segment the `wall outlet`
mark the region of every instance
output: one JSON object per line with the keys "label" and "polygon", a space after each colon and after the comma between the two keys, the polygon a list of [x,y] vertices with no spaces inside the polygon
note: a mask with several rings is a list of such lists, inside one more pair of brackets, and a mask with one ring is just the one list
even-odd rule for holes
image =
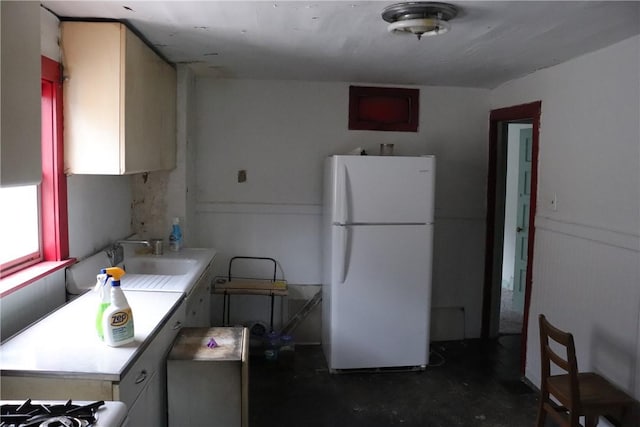
{"label": "wall outlet", "polygon": [[240,183],[246,182],[247,178],[246,170],[238,170],[237,177],[237,182]]}

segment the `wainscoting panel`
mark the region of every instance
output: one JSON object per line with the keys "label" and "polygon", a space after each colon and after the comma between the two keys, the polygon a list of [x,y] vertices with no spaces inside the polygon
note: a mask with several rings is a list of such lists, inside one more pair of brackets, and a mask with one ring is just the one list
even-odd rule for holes
{"label": "wainscoting panel", "polygon": [[543,312],[552,323],[574,334],[580,369],[599,372],[631,393],[638,393],[640,380],[639,323],[640,301],[639,236],[578,224],[571,224],[542,218],[537,220],[531,307],[527,344],[527,361],[526,376],[539,385],[539,334],[537,322],[538,313]]}

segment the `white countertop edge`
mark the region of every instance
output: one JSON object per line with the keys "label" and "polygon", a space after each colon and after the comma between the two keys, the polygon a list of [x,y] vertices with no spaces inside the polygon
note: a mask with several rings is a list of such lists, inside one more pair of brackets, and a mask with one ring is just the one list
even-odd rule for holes
{"label": "white countertop edge", "polygon": [[[85,372],[66,372],[42,370],[0,370],[0,377],[4,376],[19,377],[51,378],[62,379],[94,380],[103,381],[119,382],[124,373],[116,374]],[[128,365],[133,365],[139,356],[134,356],[133,360],[128,363]]]}

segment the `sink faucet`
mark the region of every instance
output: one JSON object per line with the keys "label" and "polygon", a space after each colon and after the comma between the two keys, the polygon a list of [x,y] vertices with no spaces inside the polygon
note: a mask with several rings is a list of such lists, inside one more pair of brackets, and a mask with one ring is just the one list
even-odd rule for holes
{"label": "sink faucet", "polygon": [[139,244],[151,248],[151,242],[147,240],[117,240],[114,245],[131,244]]}
{"label": "sink faucet", "polygon": [[105,250],[106,255],[109,259],[111,266],[112,267],[116,266],[124,260],[124,251],[122,246],[116,242],[110,247]]}
{"label": "sink faucet", "polygon": [[122,249],[122,244],[129,244],[142,245],[152,250],[153,255],[162,255],[163,251],[162,244],[162,239],[140,240],[124,240],[119,240],[115,242],[113,247]]}
{"label": "sink faucet", "polygon": [[159,248],[160,252],[156,253],[157,250],[152,244],[149,240],[128,240],[118,240],[114,242],[112,246],[106,249],[105,252],[108,257],[112,267],[117,265],[124,260],[124,251],[123,244],[129,244],[142,245],[149,248],[153,248],[155,254],[161,254],[161,247]]}

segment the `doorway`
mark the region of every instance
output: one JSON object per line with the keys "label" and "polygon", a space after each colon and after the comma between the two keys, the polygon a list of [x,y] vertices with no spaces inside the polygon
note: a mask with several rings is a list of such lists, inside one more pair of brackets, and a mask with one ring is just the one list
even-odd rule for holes
{"label": "doorway", "polygon": [[501,125],[506,127],[506,165],[502,259],[500,296],[500,311],[498,335],[520,334],[523,326],[524,299],[526,280],[527,263],[528,217],[530,205],[532,137],[532,125],[531,120],[505,122]]}
{"label": "doorway", "polygon": [[524,372],[526,348],[527,325],[531,284],[535,226],[534,222],[537,193],[537,164],[539,123],[541,104],[537,102],[494,110],[490,114],[489,161],[488,174],[485,276],[483,293],[482,336],[486,338],[494,338],[506,333],[520,335],[520,372]]}

